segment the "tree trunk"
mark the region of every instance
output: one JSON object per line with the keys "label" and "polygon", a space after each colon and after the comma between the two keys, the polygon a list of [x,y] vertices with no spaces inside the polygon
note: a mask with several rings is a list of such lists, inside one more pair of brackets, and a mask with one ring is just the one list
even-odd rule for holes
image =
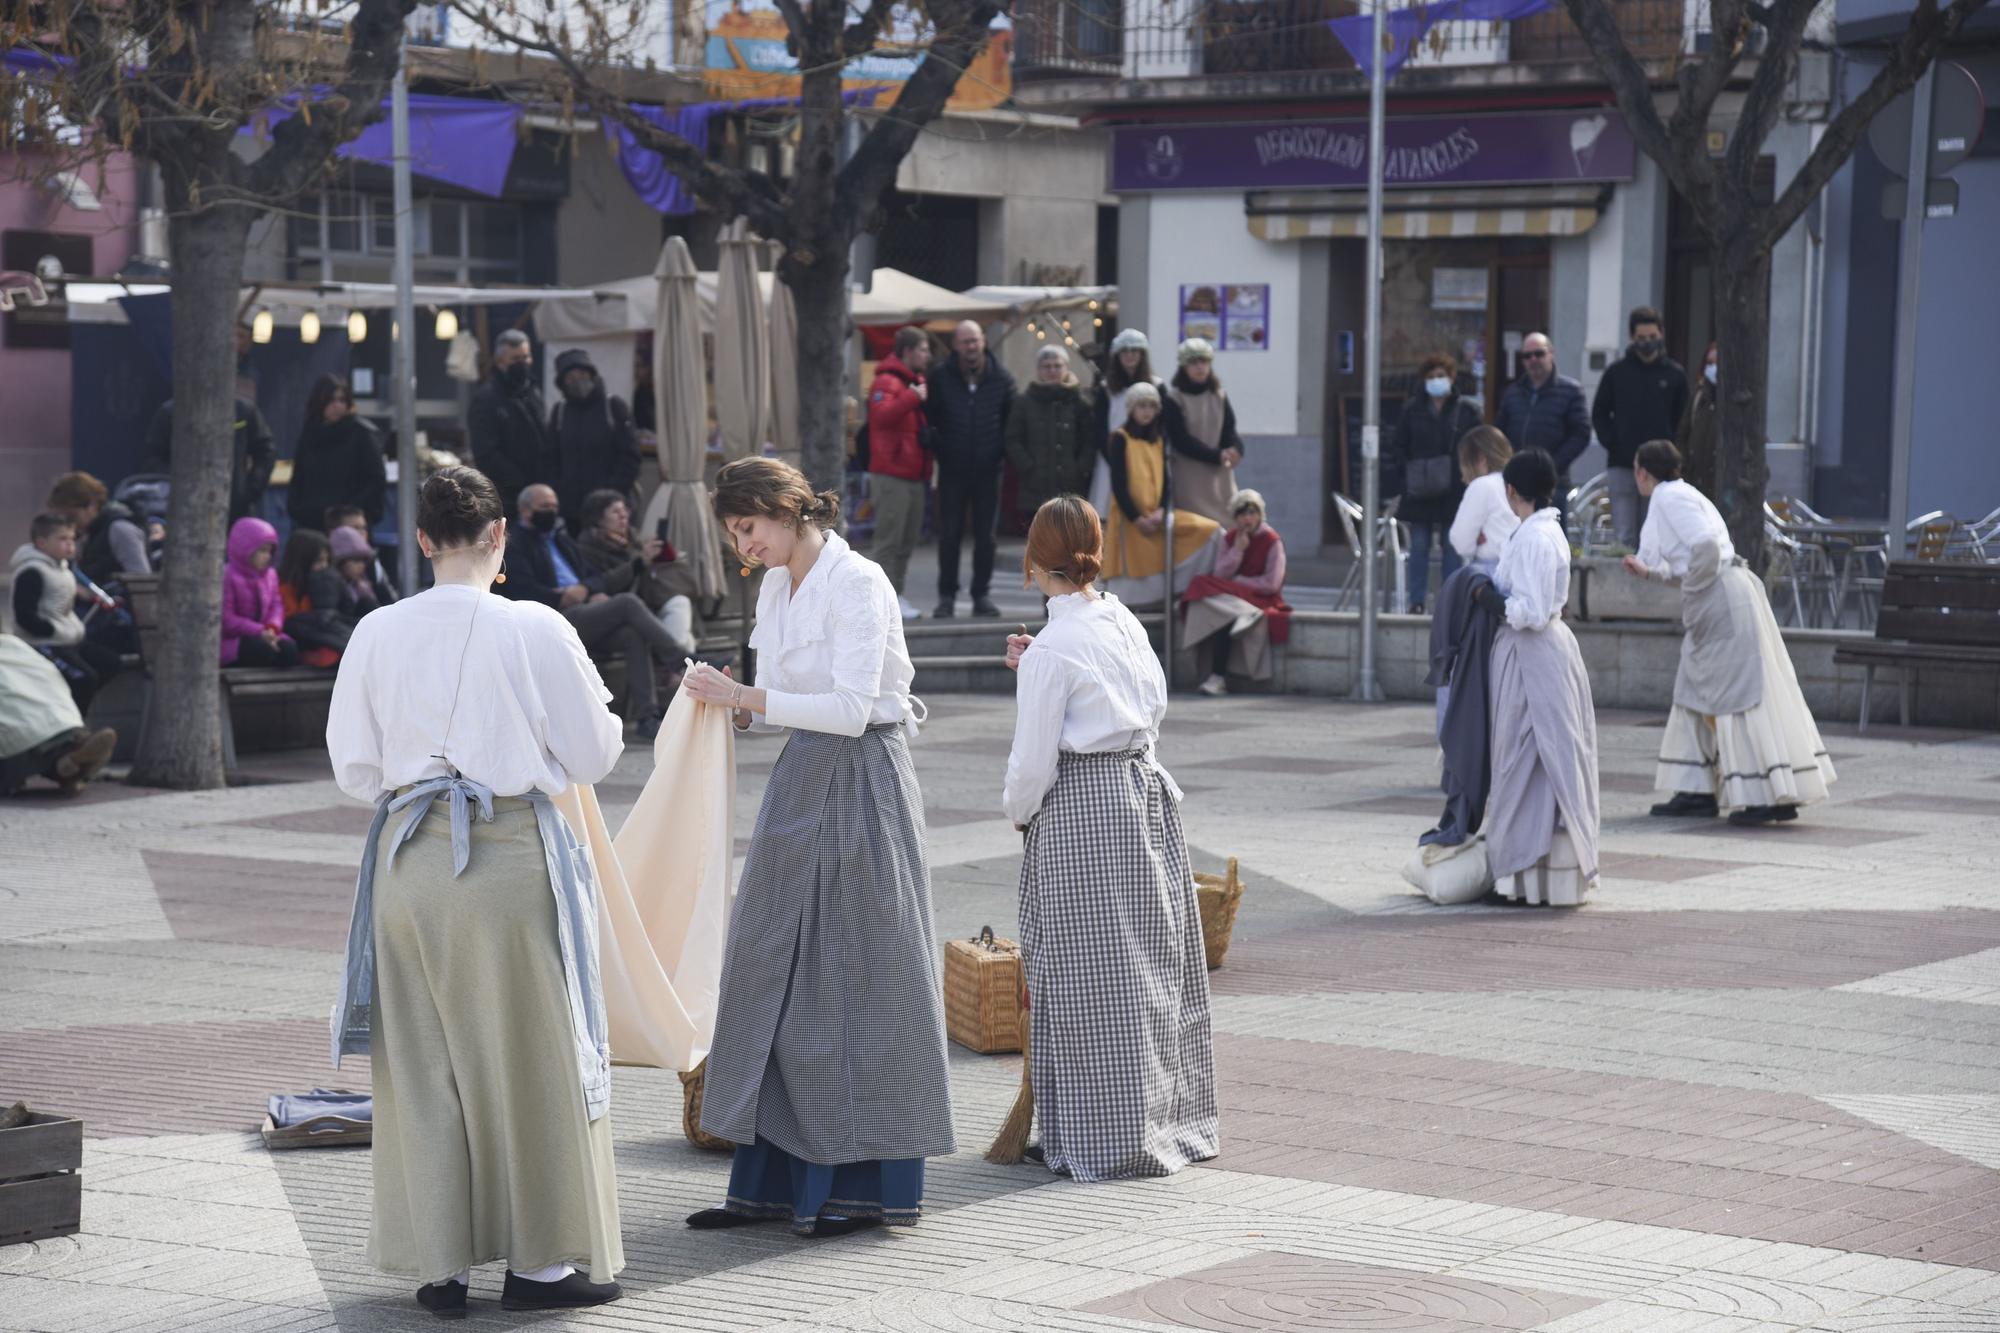
{"label": "tree trunk", "polygon": [[793,290],[796,307],[802,468],[816,489],[842,490],[846,464],[845,406],[849,391],[845,376],[848,318],[849,251],[858,220],[842,217],[839,188],[847,114],[842,102],[841,71],[838,62],[813,62],[802,77],[800,138],[791,199],[792,240],[779,275]]}
{"label": "tree trunk", "polygon": [[166,552],[161,592],[161,651],[151,662],[153,701],[130,780],[136,784],[183,789],[214,789],[225,784],[221,734],[219,669],[220,617],[231,474],[237,305],[244,267],[249,213],[240,207],[192,211],[185,184],[169,180],[172,301],[173,441]]}
{"label": "tree trunk", "polygon": [[1715,498],[1738,554],[1757,570],[1764,568],[1764,506],[1768,474],[1765,450],[1771,256],[1768,251],[1747,245],[1718,246],[1713,253],[1713,293],[1718,363],[1717,403],[1718,411]]}

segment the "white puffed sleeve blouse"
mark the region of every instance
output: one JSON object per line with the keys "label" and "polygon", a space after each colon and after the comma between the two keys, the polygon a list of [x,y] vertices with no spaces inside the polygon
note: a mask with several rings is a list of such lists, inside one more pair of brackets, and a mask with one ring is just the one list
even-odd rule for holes
{"label": "white puffed sleeve blouse", "polygon": [[921,719],[921,708],[909,693],[915,672],[905,644],[902,621],[894,589],[879,565],[856,553],[839,534],[828,533],[825,547],[794,593],[788,568],[773,568],[765,575],[750,645],[757,652],[756,685],[767,692],[765,711],[753,717],[753,727],[762,730],[793,728],[859,737],[871,725]]}
{"label": "white puffed sleeve blouse", "polygon": [[1559,618],[1567,603],[1571,557],[1571,549],[1557,509],[1545,506],[1523,521],[1503,548],[1493,582],[1506,599],[1506,621],[1517,630],[1539,630]]}
{"label": "white puffed sleeve blouse", "polygon": [[1725,523],[1716,507],[1701,491],[1683,480],[1659,483],[1650,499],[1637,557],[1652,578],[1675,581],[1686,576],[1694,547],[1706,538],[1717,541],[1721,567],[1732,565],[1736,555]]}

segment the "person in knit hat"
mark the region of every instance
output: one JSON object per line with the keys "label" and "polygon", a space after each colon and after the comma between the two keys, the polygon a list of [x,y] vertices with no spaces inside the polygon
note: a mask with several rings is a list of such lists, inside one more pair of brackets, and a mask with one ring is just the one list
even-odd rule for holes
{"label": "person in knit hat", "polygon": [[371,578],[377,554],[363,534],[351,527],[341,527],[328,534],[332,561],[340,582],[339,611],[356,621],[382,604]]}
{"label": "person in knit hat", "polygon": [[1230,506],[1236,491],[1234,469],[1244,453],[1233,409],[1213,368],[1215,345],[1203,338],[1189,338],[1179,346],[1177,371],[1165,396],[1170,406],[1169,439],[1182,458],[1176,461],[1175,494],[1178,506],[1225,524],[1233,522]]}
{"label": "person in knit hat", "polygon": [[[1124,426],[1129,416],[1127,396],[1133,385],[1144,383],[1163,390],[1167,385],[1154,373],[1150,360],[1150,342],[1142,330],[1127,327],[1116,335],[1110,346],[1110,355],[1096,391],[1096,431],[1100,450],[1107,450],[1113,433]],[[1111,502],[1110,471],[1102,452],[1094,470],[1088,498],[1093,508],[1101,515],[1107,515]]]}

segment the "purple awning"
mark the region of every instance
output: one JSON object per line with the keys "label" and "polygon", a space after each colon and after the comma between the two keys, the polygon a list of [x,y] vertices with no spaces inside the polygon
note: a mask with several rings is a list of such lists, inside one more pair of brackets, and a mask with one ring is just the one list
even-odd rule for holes
{"label": "purple awning", "polygon": [[[1384,66],[1386,75],[1393,75],[1431,28],[1441,23],[1456,21],[1508,22],[1529,17],[1554,7],[1554,0],[1439,0],[1439,3],[1389,11],[1383,16],[1390,49]],[[1373,75],[1373,16],[1360,16],[1328,20],[1328,25],[1353,58],[1363,74]]]}
{"label": "purple awning", "polygon": [[[696,211],[695,193],[667,167],[659,154],[642,146],[628,126],[607,117],[602,122],[604,133],[615,142],[622,174],[642,200],[661,214],[686,215]],[[631,109],[658,128],[680,138],[705,154],[707,150],[709,121],[724,113],[799,106],[799,98],[696,103],[672,109],[637,105]],[[848,105],[872,105],[880,89],[845,91],[843,101]]]}
{"label": "purple awning", "polygon": [[[491,197],[501,196],[518,143],[522,108],[508,102],[414,94],[409,97],[411,169],[417,175]],[[393,127],[386,116],[337,149],[342,158],[393,166]]]}

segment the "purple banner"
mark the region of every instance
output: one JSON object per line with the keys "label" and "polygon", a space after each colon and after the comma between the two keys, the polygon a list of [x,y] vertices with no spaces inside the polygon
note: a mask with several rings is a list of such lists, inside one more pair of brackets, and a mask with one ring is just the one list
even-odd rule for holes
{"label": "purple banner", "polygon": [[[1391,118],[1385,128],[1384,177],[1388,188],[1432,188],[1475,185],[1511,185],[1630,180],[1635,166],[1635,147],[1623,120],[1611,109]],[[1365,120],[1298,121],[1190,126],[1128,126],[1115,129],[1112,148],[1112,190],[1120,192],[1367,188],[1367,124]]]}

